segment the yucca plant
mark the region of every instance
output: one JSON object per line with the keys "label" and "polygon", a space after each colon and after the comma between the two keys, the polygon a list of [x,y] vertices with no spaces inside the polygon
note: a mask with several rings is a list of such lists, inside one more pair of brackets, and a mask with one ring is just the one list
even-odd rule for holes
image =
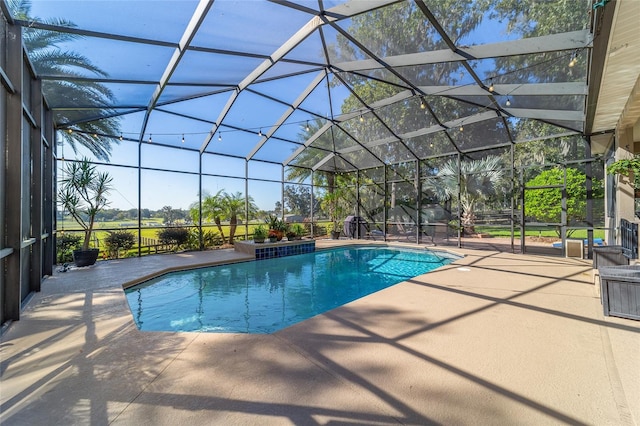
{"label": "yucca plant", "polygon": [[82,250],[88,250],[94,226],[97,213],[109,205],[107,196],[112,188],[112,177],[106,172],[99,172],[95,164],[91,163],[86,158],[77,162],[67,162],[63,170],[63,176],[60,182],[59,198],[58,202],[64,210],[68,212],[84,231],[84,241],[82,245]]}

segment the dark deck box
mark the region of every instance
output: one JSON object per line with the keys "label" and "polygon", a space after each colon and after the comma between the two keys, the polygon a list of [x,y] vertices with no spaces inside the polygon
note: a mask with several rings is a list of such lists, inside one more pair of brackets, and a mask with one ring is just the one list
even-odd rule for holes
{"label": "dark deck box", "polygon": [[640,320],[640,265],[624,265],[622,266],[607,266],[598,268],[599,272],[601,288],[601,299],[605,316],[613,316],[637,320]]}
{"label": "dark deck box", "polygon": [[601,267],[611,266],[628,265],[630,260],[624,255],[622,246],[618,245],[613,245],[611,246],[607,246],[593,247],[593,268],[597,269]]}

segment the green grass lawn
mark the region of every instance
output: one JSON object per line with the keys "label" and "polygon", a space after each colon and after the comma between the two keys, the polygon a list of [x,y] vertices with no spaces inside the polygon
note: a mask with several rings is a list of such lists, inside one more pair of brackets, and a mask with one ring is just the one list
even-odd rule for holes
{"label": "green grass lawn", "polygon": [[[490,235],[494,237],[500,237],[511,238],[511,232],[509,228],[502,228],[477,226],[476,229],[477,232]],[[544,228],[530,228],[525,231],[525,236],[530,237],[543,237],[560,239],[556,231],[546,227]],[[583,229],[574,230],[567,238],[587,238],[587,230]],[[595,238],[600,238],[605,239],[605,230],[597,229],[593,233]],[[516,228],[514,231],[514,237],[521,238],[520,229]]]}
{"label": "green grass lawn", "polygon": [[[113,221],[111,222],[98,222],[93,233],[93,241],[98,239],[101,251],[104,247],[103,242],[108,234],[107,230],[126,230],[135,234],[136,245],[127,253],[121,253],[120,257],[137,256],[138,252],[137,239],[137,231],[138,221]],[[154,240],[158,240],[158,233],[163,227],[161,219],[155,218],[142,221],[144,226],[140,229],[140,237]],[[476,226],[476,232],[494,237],[511,238],[510,228],[506,227]],[[527,228],[526,237],[541,237],[560,240],[555,230],[549,227]],[[58,221],[58,233],[62,230],[67,233],[82,233],[75,221]],[[575,230],[567,237],[571,238],[587,238],[587,230]],[[237,226],[236,233],[236,239],[243,240],[245,236],[245,224]],[[605,230],[594,230],[594,238],[605,239]],[[254,228],[263,223],[257,222],[248,225],[248,234],[251,239]],[[205,225],[203,230],[219,233],[217,226],[213,225]],[[153,241],[145,241],[142,246],[143,254],[152,249],[145,250],[149,243],[154,245]],[[226,239],[229,234],[229,225],[223,224],[222,228]],[[320,222],[316,224],[330,230],[331,222]],[[515,228],[514,233],[514,238],[520,238],[520,228]],[[103,258],[102,251],[99,258]]]}
{"label": "green grass lawn", "polygon": [[[112,221],[110,222],[97,222],[95,226],[95,237],[101,240],[107,235],[106,229],[115,230],[128,230],[137,233],[138,221]],[[148,238],[157,238],[158,229],[163,227],[161,218],[151,218],[142,221],[141,236]],[[526,236],[539,237],[559,238],[555,230],[548,227],[532,227],[527,229]],[[480,233],[488,234],[495,237],[510,237],[511,233],[509,228],[476,226],[476,231]],[[75,221],[69,220],[58,221],[58,231],[63,230],[66,232],[81,232]],[[576,230],[569,236],[572,238],[587,238],[587,230],[582,229]],[[245,224],[237,226],[236,235],[240,237],[244,237]],[[598,229],[594,231],[594,238],[605,238],[605,230]],[[249,235],[253,235],[253,229],[261,222],[248,224],[248,231]],[[218,232],[216,225],[206,225],[204,229]],[[229,225],[222,225],[223,231],[228,237],[229,229]],[[514,230],[514,236],[520,238],[520,230],[517,226]],[[330,222],[316,224],[322,226],[330,226]]]}

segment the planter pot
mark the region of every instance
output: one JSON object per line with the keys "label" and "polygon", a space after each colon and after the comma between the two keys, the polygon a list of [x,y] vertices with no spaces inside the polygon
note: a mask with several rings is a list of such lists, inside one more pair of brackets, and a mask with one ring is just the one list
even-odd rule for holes
{"label": "planter pot", "polygon": [[339,239],[340,237],[340,231],[331,231],[331,239]]}
{"label": "planter pot", "polygon": [[634,265],[622,265],[618,266],[610,266],[600,267],[599,270],[601,289],[601,300],[603,307],[603,312],[605,316],[613,316],[630,319],[640,320],[640,266]]}
{"label": "planter pot", "polygon": [[99,249],[89,249],[87,250],[74,250],[73,255],[74,262],[77,267],[82,267],[94,265],[96,261],[99,253]]}
{"label": "planter pot", "polygon": [[254,243],[264,243],[265,239],[263,238],[254,238]]}
{"label": "planter pot", "polygon": [[277,241],[277,237],[270,237],[269,240],[270,243],[275,243]]}
{"label": "planter pot", "polygon": [[284,232],[282,231],[272,229],[271,228],[269,232],[275,234],[276,236],[277,241],[281,241],[282,240],[284,236]]}

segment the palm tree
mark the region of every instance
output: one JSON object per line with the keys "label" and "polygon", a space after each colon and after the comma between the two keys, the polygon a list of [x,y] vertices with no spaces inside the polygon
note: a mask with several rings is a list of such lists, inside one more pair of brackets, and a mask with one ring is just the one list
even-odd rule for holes
{"label": "palm tree", "polygon": [[[223,207],[225,211],[225,215],[229,220],[230,225],[229,238],[229,243],[233,245],[235,233],[237,227],[238,219],[245,218],[245,198],[241,192],[235,192],[237,193],[230,194],[224,193],[223,202]],[[253,198],[249,196],[247,200],[249,211],[249,217],[258,211],[258,209],[254,202]]]}
{"label": "palm tree", "polygon": [[461,219],[464,232],[468,234],[474,234],[475,210],[476,203],[486,199],[494,193],[496,188],[504,176],[504,172],[500,168],[500,158],[495,155],[477,160],[461,161],[459,169],[457,159],[452,159],[439,168],[436,175],[425,179],[424,185],[425,189],[431,190],[441,202],[452,200],[459,202],[462,210],[462,215]]}
{"label": "palm tree", "polygon": [[[206,195],[202,201],[202,212],[203,218],[209,221],[213,220],[216,225],[224,243],[227,242],[226,241],[223,229],[221,225],[221,218],[223,215],[225,210],[224,203],[224,190],[220,190],[214,195]],[[192,207],[191,212],[195,222],[197,222],[197,216],[194,218],[194,207]]]}
{"label": "palm tree", "polygon": [[[205,194],[202,201],[202,215],[204,219],[215,223],[224,243],[226,243],[226,238],[222,226],[222,219],[228,219],[230,224],[229,239],[229,243],[233,244],[235,233],[237,227],[238,219],[245,219],[245,199],[242,193],[238,192],[231,194],[226,193],[224,190],[220,190],[214,195]],[[194,223],[198,223],[200,210],[197,202],[190,205],[190,215]],[[258,212],[258,208],[255,203],[252,197],[248,197],[249,217],[253,216]]]}
{"label": "palm tree", "polygon": [[[88,121],[81,121],[87,117],[69,110],[54,110],[54,119],[58,127],[73,127],[74,131],[58,133],[63,142],[67,142],[76,153],[77,145],[84,146],[99,159],[108,161],[111,151],[111,142],[118,143],[118,139],[102,135],[116,135],[120,133],[119,118],[114,116],[115,110],[102,108],[113,103],[115,97],[111,90],[101,83],[88,81],[74,81],[73,77],[85,77],[80,71],[87,71],[101,77],[106,77],[107,73],[94,65],[85,57],[74,52],[61,50],[59,44],[83,37],[76,34],[49,31],[35,28],[25,28],[23,39],[30,58],[37,74],[45,77],[52,75],[66,77],[63,79],[43,80],[43,93],[50,106],[93,105],[101,108],[102,117]],[[31,0],[9,0],[9,6],[16,19],[31,22],[37,22],[62,27],[72,28],[76,25],[65,19],[57,18],[44,20],[31,16]]]}

